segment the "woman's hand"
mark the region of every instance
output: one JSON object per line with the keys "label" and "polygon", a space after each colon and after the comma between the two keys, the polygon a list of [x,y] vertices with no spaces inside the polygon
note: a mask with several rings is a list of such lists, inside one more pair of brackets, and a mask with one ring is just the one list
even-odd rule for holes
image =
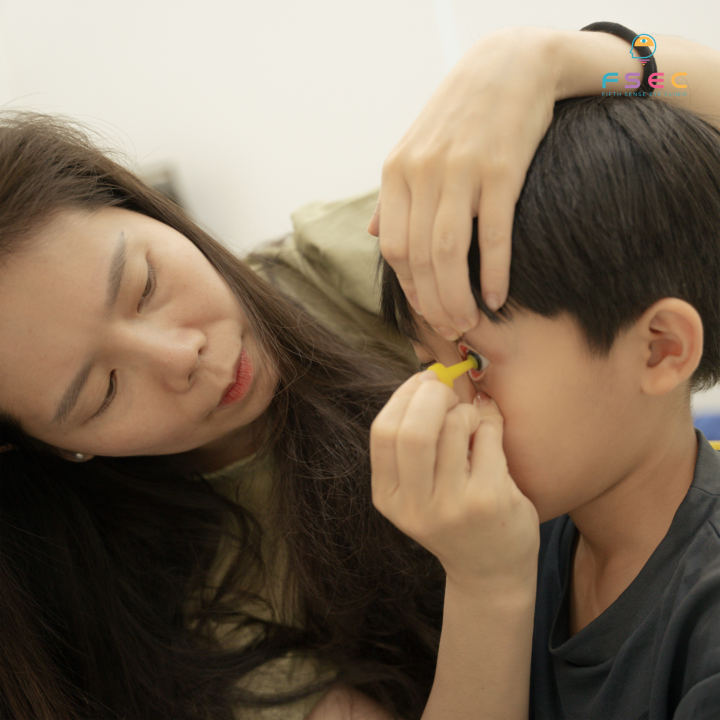
{"label": "woman's hand", "polygon": [[482,263],[481,278],[484,299],[491,308],[498,309],[507,298],[514,208],[533,154],[551,122],[558,78],[555,68],[554,31],[534,28],[508,28],[485,36],[470,49],[436,91],[421,114],[384,163],[380,201],[368,229],[380,238],[380,251],[394,269],[411,304],[445,337],[452,340],[475,325],[479,318],[468,280],[467,257],[473,216],[478,216]]}
{"label": "woman's hand", "polygon": [[[625,40],[603,32],[561,31],[524,27],[499,30],[480,39],[465,55],[440,86],[413,125],[387,158],[384,166],[380,199],[368,230],[379,237],[381,252],[393,268],[411,304],[446,338],[453,339],[477,324],[478,312],[469,288],[467,260],[472,218],[478,215],[482,291],[486,304],[495,310],[505,302],[508,288],[514,208],[535,150],[550,124],[555,100],[601,93],[604,74],[617,71],[619,78],[642,69]],[[661,73],[687,72],[688,94],[661,99],[704,114],[710,122],[720,127],[720,52],[680,38],[657,35],[656,59]]]}
{"label": "woman's hand", "polygon": [[533,593],[539,542],[539,523],[534,506],[519,490],[510,476],[502,446],[503,420],[494,402],[488,399],[476,401],[475,405],[461,404],[453,391],[435,378],[431,370],[411,378],[398,389],[373,423],[371,434],[372,488],[375,507],[400,529],[438,557],[447,572],[448,584],[466,592],[485,595],[489,592],[500,598],[507,593],[527,590]]}

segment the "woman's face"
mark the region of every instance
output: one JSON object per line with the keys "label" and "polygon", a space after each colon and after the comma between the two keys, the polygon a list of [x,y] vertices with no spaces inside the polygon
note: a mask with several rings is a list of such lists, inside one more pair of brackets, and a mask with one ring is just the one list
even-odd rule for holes
{"label": "woman's face", "polygon": [[249,440],[251,423],[266,411],[277,385],[277,373],[262,355],[243,311],[226,282],[193,243],[177,231],[154,219],[121,208],[105,208],[91,213],[68,211],[61,213],[23,250],[9,257],[0,268],[0,409],[19,420],[26,433],[64,450],[111,456],[176,453],[213,445],[231,435],[236,441]]}

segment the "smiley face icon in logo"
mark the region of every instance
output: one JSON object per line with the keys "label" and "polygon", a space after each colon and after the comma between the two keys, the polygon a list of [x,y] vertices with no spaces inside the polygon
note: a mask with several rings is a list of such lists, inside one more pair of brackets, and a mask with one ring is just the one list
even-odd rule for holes
{"label": "smiley face icon in logo", "polygon": [[[654,40],[650,35],[644,34],[640,34],[635,37],[633,41],[630,53],[633,58],[641,60],[645,60],[654,54],[656,48],[656,44]],[[650,52],[642,54],[639,51],[640,48],[647,48]]]}

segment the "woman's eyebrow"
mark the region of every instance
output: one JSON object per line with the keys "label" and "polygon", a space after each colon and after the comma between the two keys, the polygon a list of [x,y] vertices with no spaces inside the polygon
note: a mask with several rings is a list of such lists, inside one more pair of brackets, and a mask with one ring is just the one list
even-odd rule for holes
{"label": "woman's eyebrow", "polygon": [[90,360],[82,367],[73,380],[64,394],[57,408],[53,421],[57,425],[64,423],[74,408],[81,392],[87,381],[94,362]]}
{"label": "woman's eyebrow", "polygon": [[[112,309],[117,301],[119,294],[126,262],[126,239],[123,231],[121,231],[111,260],[108,276],[106,300],[106,309]],[[53,422],[59,425],[65,422],[74,408],[87,381],[93,366],[93,361],[91,360],[84,364],[68,387],[58,405]]]}
{"label": "woman's eyebrow", "polygon": [[126,256],[125,252],[126,246],[126,239],[123,231],[121,230],[111,262],[108,280],[108,285],[106,305],[108,309],[112,309],[116,302],[119,294],[123,274],[126,262]]}

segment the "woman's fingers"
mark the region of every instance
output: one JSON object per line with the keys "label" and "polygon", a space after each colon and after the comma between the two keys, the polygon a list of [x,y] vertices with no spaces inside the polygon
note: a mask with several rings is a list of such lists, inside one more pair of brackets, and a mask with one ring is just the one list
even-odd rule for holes
{"label": "woman's fingers", "polygon": [[436,327],[450,326],[451,322],[439,305],[435,280],[432,264],[432,227],[438,199],[438,191],[432,178],[427,178],[428,182],[421,186],[417,185],[413,190],[408,231],[408,260],[415,293],[412,303],[414,308],[424,316],[430,311],[440,309],[440,312],[433,315],[433,320]]}
{"label": "woman's fingers", "polygon": [[[435,215],[431,242],[432,270],[437,289],[437,296],[425,296],[423,292],[419,292],[419,298],[426,320],[435,328],[441,327],[436,320],[444,314],[455,333],[462,334],[476,325],[479,320],[479,313],[471,291],[468,269],[468,252],[471,240],[474,209],[472,178],[463,174],[453,181],[448,180]],[[410,247],[411,253],[415,242],[412,237]],[[476,272],[478,268],[469,269]]]}
{"label": "woman's fingers", "polygon": [[378,219],[379,247],[383,258],[391,265],[406,296],[415,309],[419,310],[414,280],[409,262],[408,231],[410,212],[410,192],[401,173],[396,170],[389,160],[383,169],[382,194],[384,211]]}
{"label": "woman's fingers", "polygon": [[490,309],[496,311],[504,304],[507,298],[509,283],[508,269],[511,262],[511,245],[512,229],[515,206],[524,180],[524,176],[516,178],[509,176],[499,180],[495,183],[488,183],[480,198],[478,218],[478,239],[481,258],[480,280],[483,298]]}
{"label": "woman's fingers", "polygon": [[446,78],[386,162],[383,171],[383,203],[379,222],[370,224],[379,228],[381,252],[396,272],[408,299],[445,338],[455,338],[475,325],[479,318],[468,280],[467,254],[473,216],[478,216],[483,298],[490,307],[497,310],[507,298],[514,208],[532,157],[552,118],[556,89],[556,75],[545,68],[552,61],[553,33],[542,29],[515,28],[492,33],[476,43]]}

